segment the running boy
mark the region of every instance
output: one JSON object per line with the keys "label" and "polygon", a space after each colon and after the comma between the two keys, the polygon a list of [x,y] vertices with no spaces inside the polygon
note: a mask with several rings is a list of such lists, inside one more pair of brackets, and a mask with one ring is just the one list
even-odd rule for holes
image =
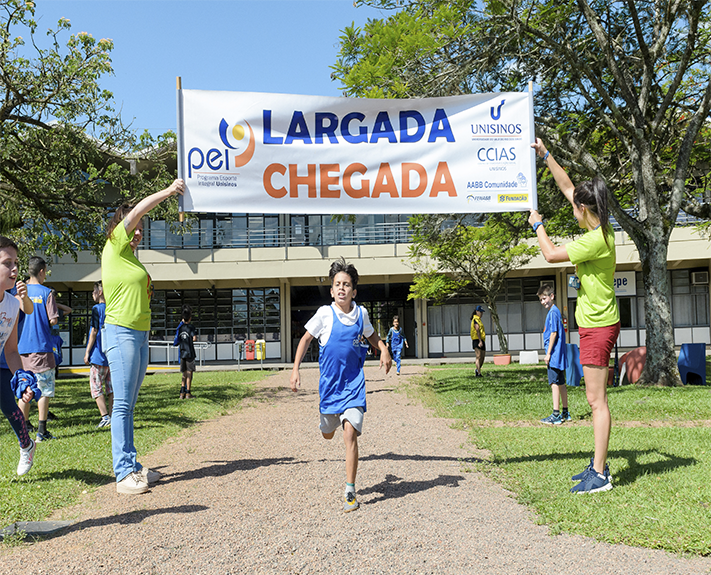
{"label": "running boy", "polygon": [[[25,475],[32,467],[35,448],[35,443],[30,437],[27,429],[24,415],[14,401],[15,395],[12,390],[10,373],[22,371],[22,363],[17,348],[17,322],[20,306],[20,301],[6,292],[15,286],[18,270],[17,253],[18,249],[16,244],[8,238],[0,236],[0,351],[4,351],[5,356],[9,369],[0,371],[0,405],[5,416],[12,427],[18,439],[20,446],[20,459],[17,470],[18,475]],[[27,386],[20,395],[24,402],[29,403],[34,396],[34,392]],[[22,298],[26,297],[26,291],[23,284],[18,292]]]}
{"label": "running boy", "polygon": [[355,267],[342,258],[332,263],[329,274],[333,303],[329,306],[322,306],[305,326],[306,332],[299,342],[290,382],[292,391],[296,392],[300,386],[299,366],[313,338],[318,338],[320,347],[319,367],[320,429],[325,439],[332,439],[338,426],[342,427],[346,453],[346,481],[344,513],[360,508],[354,491],[358,462],[358,437],[362,431],[363,416],[366,409],[365,382],[363,367],[367,344],[361,341],[363,337],[380,350],[380,367],[385,366],[386,375],[392,366],[392,361],[386,345],[379,337],[370,322],[366,309],[354,303],[359,275]]}
{"label": "running boy", "polygon": [[108,361],[102,349],[101,335],[106,315],[105,309],[106,305],[101,281],[96,281],[94,285],[92,296],[96,304],[92,307],[91,326],[84,358],[84,363],[90,366],[90,389],[91,395],[95,400],[101,416],[97,428],[109,427],[111,423],[111,413],[113,402],[113,392]]}
{"label": "running boy", "polygon": [[399,325],[399,318],[397,315],[393,317],[393,325],[390,329],[385,342],[389,345],[392,352],[392,356],[396,364],[396,371],[397,375],[400,375],[401,365],[401,356],[403,349],[403,345],[408,348],[409,348],[407,341],[402,332]]}
{"label": "running boy", "polygon": [[[543,284],[536,293],[541,303],[548,312],[545,323],[544,334],[544,347],[546,351],[545,361],[548,368],[548,380],[551,387],[553,400],[553,414],[541,420],[544,424],[558,425],[571,420],[568,408],[568,402],[566,380],[567,359],[565,349],[565,333],[561,314],[554,302],[555,296],[554,288],[549,284]],[[560,410],[562,402],[562,414]]]}

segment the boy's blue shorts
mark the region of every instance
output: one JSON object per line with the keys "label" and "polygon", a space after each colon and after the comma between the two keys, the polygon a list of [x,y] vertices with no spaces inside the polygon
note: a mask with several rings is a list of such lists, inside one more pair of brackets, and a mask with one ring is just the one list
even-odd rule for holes
{"label": "boy's blue shorts", "polygon": [[550,385],[566,385],[566,374],[564,369],[561,369],[549,367],[547,369],[548,377],[548,381]]}

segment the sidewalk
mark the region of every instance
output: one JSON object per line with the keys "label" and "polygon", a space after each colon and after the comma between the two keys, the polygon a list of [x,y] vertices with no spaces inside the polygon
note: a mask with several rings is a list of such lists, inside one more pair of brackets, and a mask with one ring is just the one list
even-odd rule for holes
{"label": "sidewalk", "polygon": [[5,574],[227,574],[416,574],[459,575],[463,574],[510,575],[602,574],[675,575],[709,573],[711,558],[685,559],[656,551],[599,543],[581,536],[553,535],[503,489],[480,474],[469,471],[473,460],[483,455],[468,443],[468,432],[451,428],[451,421],[433,417],[401,389],[421,368],[408,364],[399,378],[367,366],[368,409],[360,442],[360,460],[357,488],[361,509],[344,515],[341,509],[345,477],[343,442],[338,433],[332,442],[323,440],[318,430],[318,370],[302,369],[302,388],[296,395],[288,389],[289,370],[277,372],[259,385],[256,395],[240,410],[190,429],[140,459],[144,465],[164,472],[163,480],[144,496],[121,496],[110,483],[85,496],[78,506],[58,512],[51,520],[73,520],[73,525],[53,537],[34,544],[0,551],[0,573]]}

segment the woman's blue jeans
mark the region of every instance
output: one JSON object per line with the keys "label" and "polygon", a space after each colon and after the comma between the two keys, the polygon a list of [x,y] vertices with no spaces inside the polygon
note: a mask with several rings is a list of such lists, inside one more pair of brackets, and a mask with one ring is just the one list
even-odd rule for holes
{"label": "woman's blue jeans", "polygon": [[109,364],[114,394],[111,428],[113,467],[117,482],[123,479],[132,472],[141,470],[142,466],[136,460],[137,453],[134,444],[134,411],[140,388],[147,370],[149,351],[149,332],[136,330],[106,323],[104,327],[102,342]]}

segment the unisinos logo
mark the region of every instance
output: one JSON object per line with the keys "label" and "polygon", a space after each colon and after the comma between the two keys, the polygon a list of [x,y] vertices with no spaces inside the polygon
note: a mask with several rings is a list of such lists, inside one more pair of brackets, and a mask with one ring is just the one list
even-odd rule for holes
{"label": "unisinos logo", "polygon": [[[498,105],[492,105],[490,108],[490,117],[493,122],[477,124],[471,124],[472,139],[488,139],[492,136],[506,137],[513,139],[520,139],[522,135],[522,123],[513,123],[501,121],[504,114],[503,108],[507,100],[502,99]],[[512,112],[507,108],[509,117]]]}
{"label": "unisinos logo", "polygon": [[188,173],[188,178],[193,177],[193,170],[209,170],[208,174],[212,172],[229,172],[231,167],[237,168],[245,166],[253,157],[256,144],[256,139],[251,125],[246,121],[230,124],[223,117],[218,126],[218,134],[224,149],[212,148],[205,151],[198,147],[194,147],[187,153]]}
{"label": "unisinos logo", "polygon": [[491,107],[490,110],[491,119],[495,121],[500,119],[501,115],[501,110],[505,103],[505,99],[502,99],[500,104],[496,110],[496,112],[494,106]]}

